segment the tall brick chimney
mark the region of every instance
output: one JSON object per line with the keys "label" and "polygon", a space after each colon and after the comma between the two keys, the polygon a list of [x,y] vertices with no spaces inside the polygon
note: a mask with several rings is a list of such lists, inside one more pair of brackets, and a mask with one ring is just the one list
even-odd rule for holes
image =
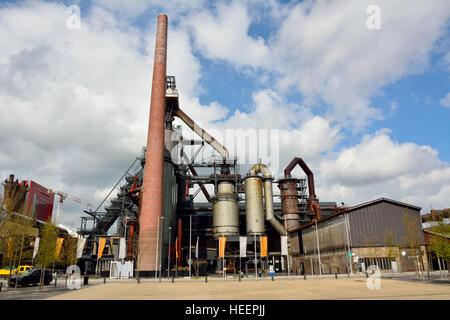
{"label": "tall brick chimney", "polygon": [[143,189],[139,220],[139,271],[156,271],[156,257],[158,250],[157,245],[157,233],[158,225],[163,209],[163,167],[164,133],[165,97],[166,75],[167,45],[167,35],[168,19],[165,14],[159,14],[158,19],[154,60],[149,122],[147,144],[146,159],[144,171]]}

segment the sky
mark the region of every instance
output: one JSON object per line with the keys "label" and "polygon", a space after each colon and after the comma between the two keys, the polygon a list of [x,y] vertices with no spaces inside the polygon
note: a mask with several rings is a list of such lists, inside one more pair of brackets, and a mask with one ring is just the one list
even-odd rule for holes
{"label": "sky", "polygon": [[[181,108],[228,147],[225,132],[250,129],[260,134],[267,132],[278,140],[253,154],[259,159],[270,153],[268,164],[275,177],[281,177],[284,168],[294,156],[303,158],[314,173],[319,200],[354,205],[381,197],[385,197],[419,206],[423,213],[450,206],[450,150],[449,146],[450,94],[450,2],[446,0],[414,1],[393,0],[305,1],[194,1],[120,0],[68,1],[0,1],[0,175],[4,181],[11,172],[20,180],[33,180],[49,188],[62,191],[98,205],[146,145],[157,14],[166,13],[169,21],[167,74],[176,76]],[[83,206],[66,199],[63,208],[63,223],[78,228]],[[254,162],[250,158],[241,164],[243,175]],[[234,156],[247,159],[243,152],[229,148]],[[187,128],[183,126],[183,135],[192,136]],[[202,153],[201,158],[206,159],[210,153]],[[294,174],[303,175],[297,168]]]}

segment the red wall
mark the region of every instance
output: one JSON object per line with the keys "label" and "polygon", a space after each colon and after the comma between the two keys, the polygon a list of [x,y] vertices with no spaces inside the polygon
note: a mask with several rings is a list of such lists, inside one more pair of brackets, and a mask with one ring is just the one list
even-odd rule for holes
{"label": "red wall", "polygon": [[48,193],[48,189],[42,186],[35,182],[30,180],[31,181],[27,181],[29,188],[28,193],[26,199],[26,203],[25,214],[30,217],[34,216],[33,215],[33,203],[36,194],[35,218],[42,221],[51,221],[53,207],[54,197],[54,193]]}

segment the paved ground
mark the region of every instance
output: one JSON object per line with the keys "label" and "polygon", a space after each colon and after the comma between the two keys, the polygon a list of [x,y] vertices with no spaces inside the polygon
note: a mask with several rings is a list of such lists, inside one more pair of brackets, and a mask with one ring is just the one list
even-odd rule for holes
{"label": "paved ground", "polygon": [[144,299],[159,300],[179,299],[186,300],[284,300],[319,299],[382,299],[393,300],[397,299],[420,300],[450,300],[450,284],[446,283],[437,283],[422,281],[406,281],[381,278],[381,288],[371,290],[366,287],[366,277],[352,278],[341,277],[337,280],[332,276],[325,276],[321,279],[311,278],[305,280],[301,277],[289,280],[276,279],[276,281],[247,279],[241,282],[235,279],[227,281],[209,278],[208,283],[205,283],[204,279],[194,280],[183,279],[177,280],[173,283],[166,280],[160,283],[149,280],[144,280],[139,284],[134,280],[110,281],[106,284],[93,285],[77,290],[50,297],[47,299],[66,300],[94,300],[98,299],[115,300],[129,299],[134,300],[140,300]]}
{"label": "paved ground", "polygon": [[[40,292],[38,286],[21,287],[13,288],[9,288],[6,280],[0,280],[1,285],[0,300],[39,300],[43,299],[64,293],[72,291],[66,288],[64,279],[58,279],[55,288],[54,284],[54,280],[50,285],[44,286]],[[103,283],[103,279],[90,279],[88,286],[81,286],[85,289],[96,284]]]}

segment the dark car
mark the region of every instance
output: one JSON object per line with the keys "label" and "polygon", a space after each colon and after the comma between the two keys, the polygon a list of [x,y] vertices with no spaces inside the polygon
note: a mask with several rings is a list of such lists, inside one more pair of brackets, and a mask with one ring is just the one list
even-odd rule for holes
{"label": "dark car", "polygon": [[[20,286],[25,287],[31,285],[38,285],[40,282],[41,273],[41,269],[31,269],[33,270],[28,270],[17,276],[12,276],[9,283],[11,287],[15,286],[16,281],[17,281],[17,285]],[[45,269],[44,279],[43,281],[44,285],[48,285],[53,279],[53,277],[50,271],[46,270]]]}

